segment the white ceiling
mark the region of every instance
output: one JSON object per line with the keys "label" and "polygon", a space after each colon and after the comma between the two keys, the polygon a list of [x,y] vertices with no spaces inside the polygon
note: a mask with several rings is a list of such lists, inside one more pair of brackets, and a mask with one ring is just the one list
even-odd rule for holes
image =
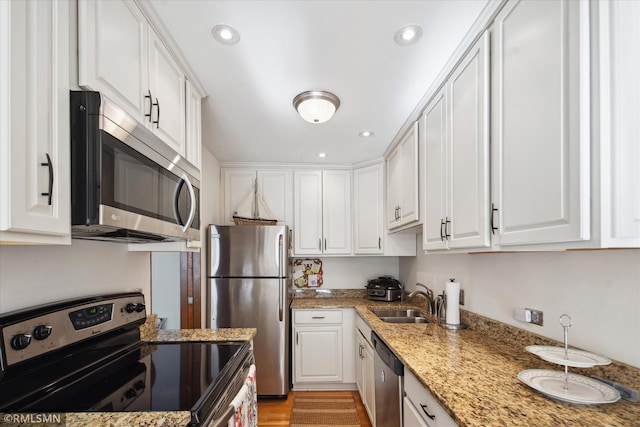
{"label": "white ceiling", "polygon": [[[350,164],[380,157],[423,97],[485,5],[487,0],[337,1],[258,1],[152,0],[150,3],[195,73],[208,95],[202,105],[203,143],[220,162],[260,162]],[[301,119],[292,106],[292,100],[300,92],[314,89],[327,90],[340,97],[341,105],[332,120],[322,124],[310,124]],[[221,23],[230,25],[240,32],[241,41],[235,46],[222,45],[211,37],[211,27]],[[394,43],[394,32],[408,24],[420,24],[423,30],[422,39],[410,46],[399,46]],[[367,140],[357,136],[362,130],[372,130],[375,135]],[[325,159],[316,157],[319,152],[327,153]]]}

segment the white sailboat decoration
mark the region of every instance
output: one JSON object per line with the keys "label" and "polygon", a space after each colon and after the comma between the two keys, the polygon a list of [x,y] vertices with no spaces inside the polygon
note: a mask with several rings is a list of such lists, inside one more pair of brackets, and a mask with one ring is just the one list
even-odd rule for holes
{"label": "white sailboat decoration", "polygon": [[251,192],[243,199],[233,215],[234,223],[237,225],[277,225],[277,219],[274,219],[272,214],[261,195],[258,189],[257,181],[255,179],[253,191]]}

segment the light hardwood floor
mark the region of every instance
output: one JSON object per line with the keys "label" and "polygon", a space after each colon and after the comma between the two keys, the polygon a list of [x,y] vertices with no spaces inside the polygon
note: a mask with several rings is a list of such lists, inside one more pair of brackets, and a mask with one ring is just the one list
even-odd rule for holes
{"label": "light hardwood floor", "polygon": [[286,399],[280,399],[258,400],[258,426],[288,426],[290,418],[293,401],[295,396],[312,396],[335,397],[341,397],[352,396],[356,403],[361,426],[366,427],[372,427],[357,391],[343,391],[321,392],[312,391],[306,392],[299,392],[290,391]]}

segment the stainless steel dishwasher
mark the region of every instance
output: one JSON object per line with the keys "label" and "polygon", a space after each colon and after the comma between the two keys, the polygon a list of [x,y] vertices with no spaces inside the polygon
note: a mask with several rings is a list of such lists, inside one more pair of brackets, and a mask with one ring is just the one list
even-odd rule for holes
{"label": "stainless steel dishwasher", "polygon": [[376,333],[372,332],[371,337],[375,353],[374,361],[375,381],[375,413],[376,427],[398,427],[402,425],[402,384],[404,368],[401,362],[384,343]]}

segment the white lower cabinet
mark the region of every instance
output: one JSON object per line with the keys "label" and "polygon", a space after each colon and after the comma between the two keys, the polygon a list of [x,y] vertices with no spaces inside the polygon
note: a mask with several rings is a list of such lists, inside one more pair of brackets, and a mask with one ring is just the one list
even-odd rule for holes
{"label": "white lower cabinet", "polygon": [[362,401],[372,425],[375,427],[375,390],[374,351],[370,340],[371,330],[359,316],[356,316],[356,325],[354,333],[355,339],[355,374],[357,387]]}
{"label": "white lower cabinet", "polygon": [[405,369],[404,378],[404,389],[405,395],[403,399],[403,423],[404,427],[454,427],[458,425],[440,405],[433,396],[418,380],[412,373]]}
{"label": "white lower cabinet", "polygon": [[294,309],[292,314],[293,322],[293,384],[294,390],[342,390],[355,388],[354,355],[354,338],[352,333],[354,326],[354,309]]}

